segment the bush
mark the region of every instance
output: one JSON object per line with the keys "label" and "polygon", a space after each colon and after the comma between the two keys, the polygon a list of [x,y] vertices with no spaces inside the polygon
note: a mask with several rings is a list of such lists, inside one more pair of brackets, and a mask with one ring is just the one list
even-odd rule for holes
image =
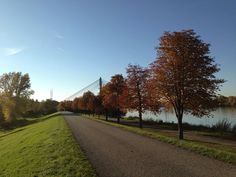
{"label": "bush", "polygon": [[146,125],[156,125],[157,124],[159,120],[156,120],[149,118],[142,120],[144,121]]}
{"label": "bush", "polygon": [[163,120],[159,120],[158,123],[159,124],[163,124],[164,123]]}
{"label": "bush", "polygon": [[232,132],[236,137],[236,123],[232,128]]}
{"label": "bush", "polygon": [[231,124],[227,119],[223,119],[219,121],[212,127],[212,128],[217,131],[221,133],[222,134],[226,132],[230,131],[231,125]]}
{"label": "bush", "polygon": [[124,119],[131,120],[135,120],[140,118],[136,116],[129,116]]}

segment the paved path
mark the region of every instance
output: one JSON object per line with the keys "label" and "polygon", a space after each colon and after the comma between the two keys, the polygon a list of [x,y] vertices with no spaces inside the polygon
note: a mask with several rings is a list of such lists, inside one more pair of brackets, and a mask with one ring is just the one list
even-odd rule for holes
{"label": "paved path", "polygon": [[64,115],[65,119],[67,122],[80,146],[84,151],[100,177],[232,177],[236,177],[236,167],[222,162],[199,155],[165,143],[138,135],[115,127],[74,115]]}

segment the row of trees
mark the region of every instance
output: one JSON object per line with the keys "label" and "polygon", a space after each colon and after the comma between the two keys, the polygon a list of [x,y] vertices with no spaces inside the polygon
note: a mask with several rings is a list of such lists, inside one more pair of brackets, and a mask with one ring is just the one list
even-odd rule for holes
{"label": "row of trees", "polygon": [[24,108],[24,110],[21,115],[23,117],[39,117],[39,116],[51,114],[57,112],[58,107],[59,103],[59,102],[54,100],[48,99],[41,101],[30,99],[28,99]]}
{"label": "row of trees", "polygon": [[30,79],[28,74],[23,74],[20,72],[9,72],[11,73],[6,73],[0,76],[0,121],[2,122],[6,122],[11,123],[15,121],[17,117],[29,117],[33,116],[33,117],[52,113],[57,111],[57,110],[58,101],[48,100],[40,102],[30,99],[30,96],[34,93],[32,89],[31,91],[31,86]]}
{"label": "row of trees", "polygon": [[[110,82],[103,87],[99,96],[97,96],[95,102],[86,100],[85,97],[92,93],[86,93],[82,98],[77,98],[71,102],[72,108],[88,110],[93,113],[103,113],[107,116],[112,110],[117,117],[118,124],[120,120],[120,113],[129,110],[139,111],[140,127],[142,127],[142,113],[146,110],[150,110],[158,113],[162,108],[169,109],[173,109],[176,115],[178,121],[179,139],[183,139],[183,129],[182,122],[184,113],[187,114],[191,114],[198,117],[209,116],[211,111],[216,107],[218,103],[217,100],[219,88],[222,83],[224,83],[224,80],[216,78],[215,74],[220,70],[212,57],[210,57],[209,44],[203,42],[197,34],[192,30],[184,30],[179,32],[165,32],[163,36],[160,39],[160,45],[156,48],[157,52],[157,58],[148,68],[144,68],[138,65],[129,65],[127,69],[127,77],[125,78],[121,75],[115,75],[111,78]],[[84,104],[88,104],[89,106],[83,108]],[[61,104],[68,104],[68,102],[62,102]]]}
{"label": "row of trees", "polygon": [[99,114],[97,115],[103,114],[103,111],[100,97],[99,96],[95,96],[92,92],[88,91],[89,92],[84,93],[82,97],[76,98],[72,101],[68,101],[68,100],[60,102],[58,109],[61,111],[69,111],[78,113],[93,114]]}
{"label": "row of trees", "polygon": [[217,99],[219,103],[219,107],[235,107],[236,109],[236,96],[231,96],[227,97],[225,96],[219,96]]}
{"label": "row of trees", "polygon": [[76,98],[72,101],[65,100],[59,104],[59,110],[64,110],[82,113],[92,114],[105,115],[107,121],[109,116],[112,117],[117,117],[117,122],[120,123],[120,119],[123,114],[124,116],[126,112],[130,110],[134,110],[139,112],[140,127],[142,128],[142,115],[145,110],[151,110],[155,112],[159,112],[160,102],[152,96],[148,90],[150,83],[148,83],[149,71],[145,68],[138,65],[128,65],[127,70],[127,78],[125,78],[119,74],[112,76],[110,81],[102,88],[100,93],[97,97],[90,91],[86,92],[82,97]]}

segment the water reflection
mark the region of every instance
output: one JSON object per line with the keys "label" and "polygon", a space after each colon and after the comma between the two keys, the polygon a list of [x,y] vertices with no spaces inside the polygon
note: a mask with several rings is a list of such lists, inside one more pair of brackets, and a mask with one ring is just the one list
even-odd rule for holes
{"label": "water reflection", "polygon": [[[186,122],[195,125],[202,125],[211,126],[215,124],[219,121],[223,119],[226,119],[234,125],[235,123],[236,125],[236,108],[218,108],[216,111],[212,112],[213,117],[206,117],[206,116],[201,118],[195,117],[191,115],[184,115],[183,122]],[[143,118],[145,119],[162,120],[165,122],[173,122],[177,123],[177,120],[173,112],[164,112],[164,111],[161,113],[156,115],[151,112],[148,111],[143,114]],[[128,116],[138,116],[138,113],[136,112],[129,112],[125,115]]]}

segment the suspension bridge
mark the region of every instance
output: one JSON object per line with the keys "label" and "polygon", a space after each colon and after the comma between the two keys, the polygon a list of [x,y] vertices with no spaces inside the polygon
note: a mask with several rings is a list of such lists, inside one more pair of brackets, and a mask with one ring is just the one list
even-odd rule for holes
{"label": "suspension bridge", "polygon": [[80,90],[75,93],[64,100],[69,100],[71,101],[78,97],[84,96],[83,95],[83,94],[89,91],[95,94],[96,95],[100,92],[101,88],[108,82],[104,80],[100,77],[100,78],[87,86]]}

